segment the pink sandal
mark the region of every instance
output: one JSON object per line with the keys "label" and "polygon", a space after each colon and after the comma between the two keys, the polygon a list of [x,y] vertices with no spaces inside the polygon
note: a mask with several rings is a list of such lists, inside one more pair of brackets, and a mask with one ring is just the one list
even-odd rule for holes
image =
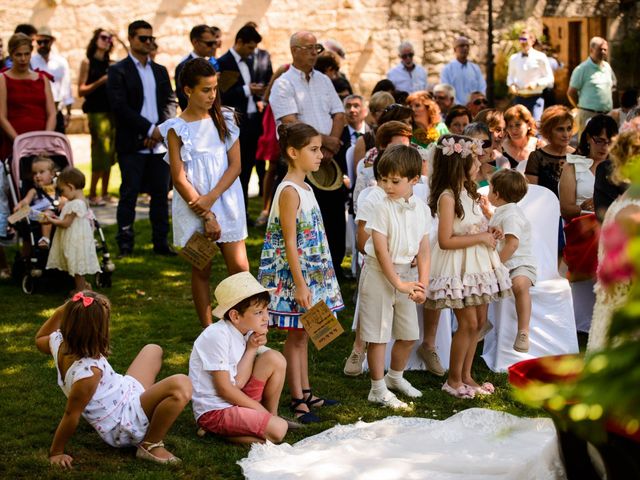
{"label": "pink sandal", "polygon": [[452,387],[446,381],[441,388],[441,390],[457,398],[468,399],[474,398],[475,392],[472,388],[464,384],[456,389]]}
{"label": "pink sandal", "polygon": [[480,386],[476,386],[464,385],[466,386],[473,391],[477,395],[490,395],[494,393],[495,391],[495,387],[489,382],[485,382]]}

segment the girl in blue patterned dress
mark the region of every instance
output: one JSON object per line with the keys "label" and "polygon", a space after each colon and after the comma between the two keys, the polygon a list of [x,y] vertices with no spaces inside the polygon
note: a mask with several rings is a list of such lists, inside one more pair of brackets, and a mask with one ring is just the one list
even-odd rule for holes
{"label": "girl in blue patterned dress", "polygon": [[322,300],[334,312],[344,307],[331,258],[319,207],[311,188],[304,180],[308,172],[317,171],[322,161],[321,136],[313,127],[300,123],[289,125],[280,125],[278,129],[280,148],[288,164],[288,173],[276,190],[270,214],[263,247],[258,278],[266,288],[274,288],[269,309],[271,326],[289,331],[283,352],[287,360],[287,381],[292,398],[291,409],[302,423],[318,422],[319,418],[310,411],[310,407],[327,406],[338,403],[333,400],[319,398],[312,395],[308,375],[308,336],[300,321],[300,315]]}

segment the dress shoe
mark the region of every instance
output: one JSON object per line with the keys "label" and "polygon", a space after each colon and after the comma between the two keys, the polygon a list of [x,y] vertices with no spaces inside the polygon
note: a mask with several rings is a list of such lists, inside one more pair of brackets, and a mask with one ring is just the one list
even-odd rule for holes
{"label": "dress shoe", "polygon": [[177,253],[168,245],[164,245],[160,246],[154,246],[152,251],[156,254],[170,257],[177,256]]}

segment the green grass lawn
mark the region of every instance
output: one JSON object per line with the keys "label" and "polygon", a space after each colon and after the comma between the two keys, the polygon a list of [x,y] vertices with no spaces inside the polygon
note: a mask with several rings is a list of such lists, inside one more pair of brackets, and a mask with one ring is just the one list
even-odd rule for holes
{"label": "green grass lawn", "polygon": [[[62,474],[48,466],[47,454],[53,435],[64,409],[65,397],[56,383],[56,372],[52,359],[37,352],[33,340],[37,329],[64,299],[72,286],[72,282],[53,290],[41,291],[26,297],[14,283],[0,283],[0,402],[5,422],[0,434],[4,461],[0,465],[0,478],[60,478]],[[140,348],[147,343],[156,343],[164,347],[165,357],[160,377],[188,372],[188,361],[193,341],[201,331],[191,300],[189,266],[179,258],[156,257],[151,252],[149,223],[144,221],[136,223],[137,240],[136,256],[117,261],[112,287],[101,291],[112,300],[111,336],[113,353],[109,359],[116,371],[123,373]],[[65,450],[74,458],[74,468],[65,478],[95,478],[99,479],[142,478],[164,479],[177,478],[239,479],[243,477],[236,462],[247,455],[247,448],[228,444],[215,437],[198,438],[190,405],[179,418],[166,439],[169,448],[183,459],[183,465],[174,470],[135,460],[134,449],[117,450],[104,444],[84,420]],[[315,392],[342,400],[340,406],[320,411],[323,422],[288,435],[286,441],[291,443],[339,424],[377,420],[392,414],[389,410],[372,406],[366,399],[370,384],[367,377],[351,378],[343,376],[342,369],[352,344],[353,284],[343,285],[343,294],[347,307],[338,317],[348,332],[320,352],[310,347],[310,373]],[[485,407],[521,415],[535,416],[541,413],[525,409],[511,398],[506,376],[490,373],[478,356],[476,366],[478,379],[492,381],[497,387],[497,393],[489,397],[470,400],[457,400],[441,392],[442,379],[423,372],[409,372],[406,377],[425,394],[415,402],[414,415],[442,420],[461,410],[472,407]],[[247,243],[253,274],[257,271],[263,232],[253,228]],[[225,275],[222,258],[217,256],[211,283],[212,289]],[[269,346],[281,349],[285,335],[276,331],[269,333]],[[113,250],[115,227],[106,228],[106,234]],[[253,219],[258,215],[258,200],[251,201]],[[288,414],[286,390],[282,402],[282,414]]]}

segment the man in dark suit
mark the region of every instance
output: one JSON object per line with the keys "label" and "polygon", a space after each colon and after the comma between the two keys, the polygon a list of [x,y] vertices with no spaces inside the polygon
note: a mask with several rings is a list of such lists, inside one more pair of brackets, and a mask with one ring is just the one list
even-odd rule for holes
{"label": "man in dark suit", "polygon": [[248,205],[248,185],[255,162],[257,142],[262,132],[261,119],[257,104],[264,93],[265,84],[256,82],[253,61],[253,54],[262,38],[254,27],[245,25],[237,32],[234,45],[230,50],[218,59],[220,70],[219,86],[221,94],[221,103],[226,106],[231,107],[237,112],[239,118],[241,158],[242,167],[240,178],[245,199],[245,204]]}
{"label": "man in dark suit", "polygon": [[174,117],[176,112],[175,97],[166,68],[151,61],[149,55],[154,39],[151,25],[142,19],[129,24],[128,31],[130,53],[126,58],[110,67],[108,71],[107,90],[116,120],[116,149],[122,177],[117,213],[118,231],[117,238],[121,257],[133,253],[135,210],[137,197],[143,186],[148,187],[151,198],[149,215],[152,227],[153,251],[162,255],[176,255],[168,245],[167,238],[169,228],[167,198],[170,174],[168,165],[163,159],[165,151],[158,125],[168,119]]}
{"label": "man in dark suit", "polygon": [[180,74],[186,63],[193,58],[205,58],[209,59],[213,54],[218,44],[218,40],[215,35],[212,27],[202,24],[194,26],[190,32],[190,40],[194,50],[182,60],[177,66],[175,70],[175,75],[176,93],[179,105],[182,111],[186,109],[188,100],[183,90],[180,80]]}

